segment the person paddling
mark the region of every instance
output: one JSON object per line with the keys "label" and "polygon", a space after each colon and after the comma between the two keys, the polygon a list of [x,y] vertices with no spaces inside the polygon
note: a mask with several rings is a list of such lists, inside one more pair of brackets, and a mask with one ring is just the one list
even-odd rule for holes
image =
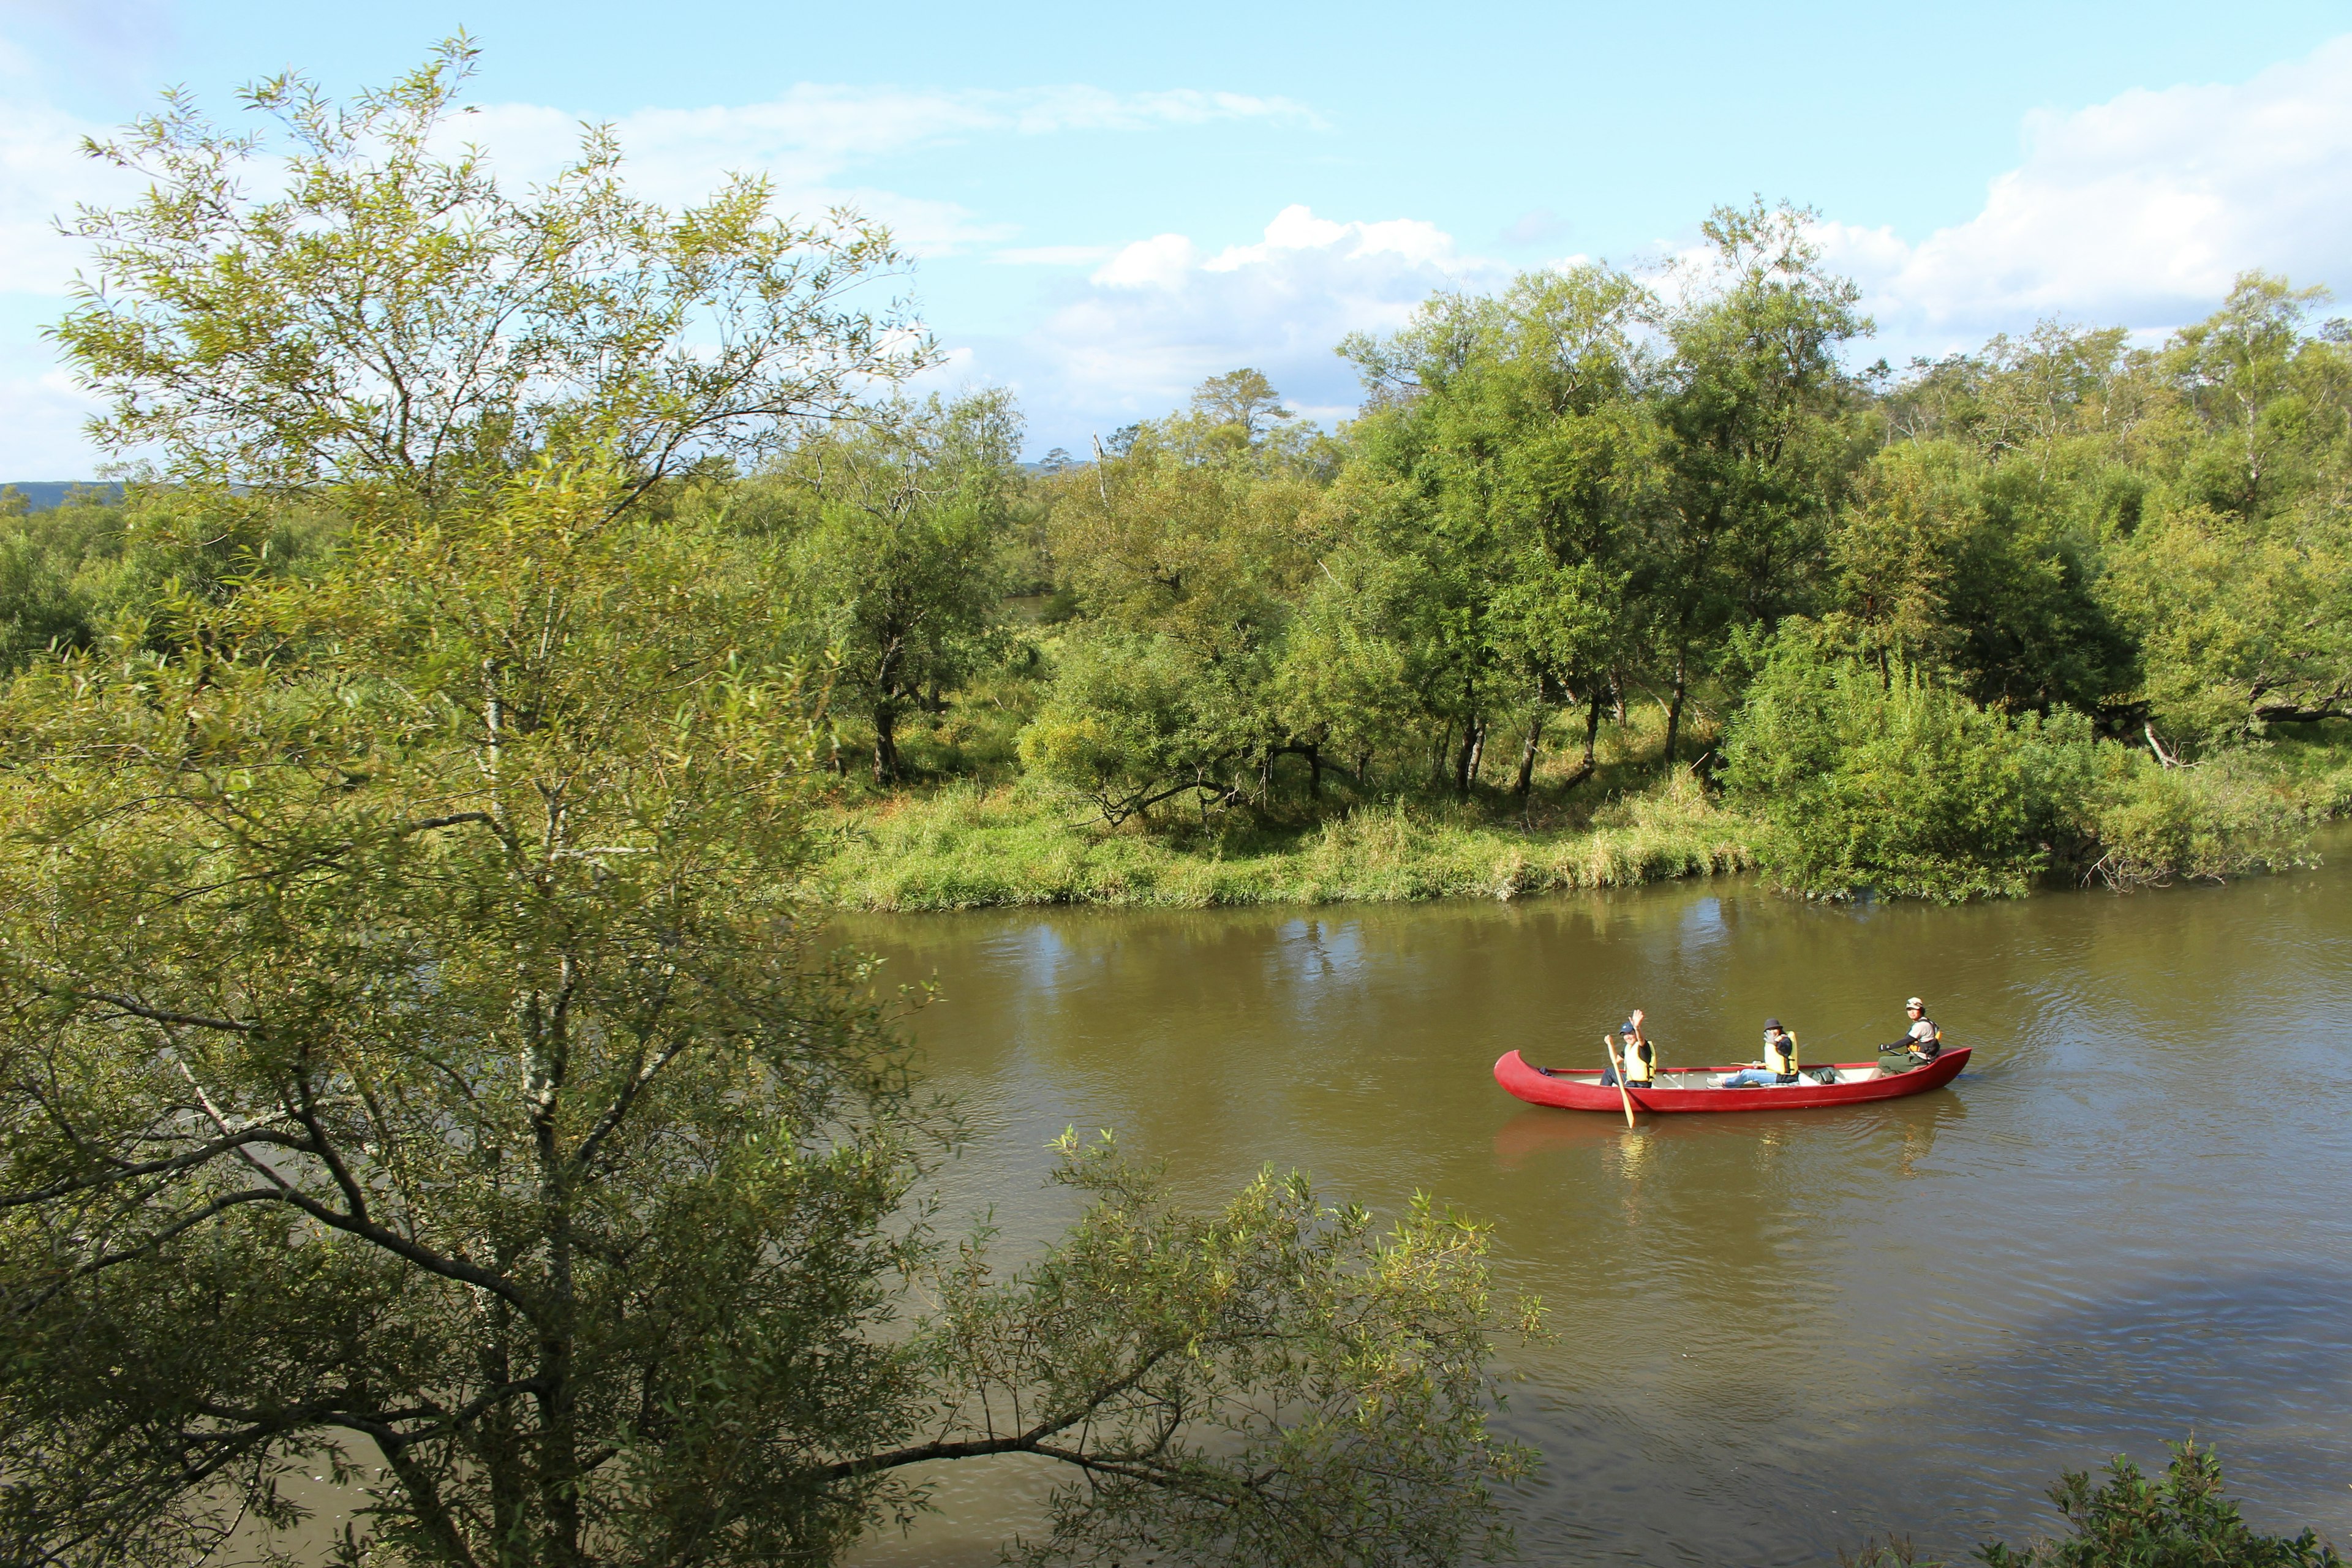
{"label": "person paddling", "polygon": [[[1648,1088],[1654,1086],[1655,1071],[1654,1048],[1646,1037],[1643,1026],[1645,1014],[1637,1007],[1620,1027],[1617,1056],[1623,1065],[1623,1082],[1627,1088]],[[1604,1071],[1601,1087],[1614,1087],[1618,1081],[1612,1071]]]}
{"label": "person paddling", "polygon": [[1780,1020],[1775,1017],[1765,1020],[1764,1038],[1765,1060],[1726,1077],[1718,1087],[1727,1088],[1765,1087],[1793,1084],[1799,1081],[1798,1049],[1797,1037],[1784,1029]]}
{"label": "person paddling", "polygon": [[1906,1000],[1905,1009],[1909,1024],[1903,1037],[1877,1048],[1882,1053],[1903,1052],[1902,1058],[1881,1065],[1881,1073],[1891,1076],[1908,1071],[1934,1061],[1943,1049],[1940,1031],[1928,1016],[1922,997],[1913,996]]}

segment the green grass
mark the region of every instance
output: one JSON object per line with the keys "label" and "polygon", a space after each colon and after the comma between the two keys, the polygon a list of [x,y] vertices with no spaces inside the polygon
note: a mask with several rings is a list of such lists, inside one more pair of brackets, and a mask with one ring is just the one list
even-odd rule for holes
{"label": "green grass", "polygon": [[1742,824],[1685,777],[1654,791],[1603,805],[1580,828],[1530,831],[1483,820],[1478,809],[1399,802],[1363,805],[1317,825],[1289,830],[1238,826],[1216,831],[1105,830],[1087,806],[1020,784],[996,788],[956,784],[834,813],[825,853],[811,877],[814,891],[832,907],[902,911],[1066,903],[1186,908],[1251,904],[1396,900],[1463,896],[1507,898],[1555,889],[1617,886],[1742,869],[1751,865]]}
{"label": "green grass", "polygon": [[[1298,826],[1260,823],[1244,813],[1213,814],[1204,824],[1177,815],[1107,830],[1091,805],[1024,780],[993,784],[959,780],[875,796],[856,787],[824,815],[807,889],[828,907],[886,912],[1066,904],[1172,908],[1521,896],[1554,890],[1624,886],[1755,868],[1758,825],[1684,774],[1653,784],[1636,740],[1578,795],[1590,814],[1560,806],[1523,830],[1511,800],[1489,790],[1467,806],[1423,797],[1363,801]],[[2117,886],[2240,875],[2308,862],[2313,826],[2352,813],[2352,723],[2313,725],[2189,770],[2122,769],[2093,806],[2095,843],[2048,879],[2053,885],[2098,876]]]}

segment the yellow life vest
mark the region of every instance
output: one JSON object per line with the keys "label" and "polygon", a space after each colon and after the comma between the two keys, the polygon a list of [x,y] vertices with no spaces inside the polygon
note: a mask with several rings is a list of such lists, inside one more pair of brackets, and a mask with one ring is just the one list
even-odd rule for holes
{"label": "yellow life vest", "polygon": [[1638,1041],[1630,1041],[1623,1044],[1624,1080],[1631,1087],[1647,1087],[1653,1083],[1654,1076],[1654,1049],[1649,1043]]}
{"label": "yellow life vest", "polygon": [[1798,1041],[1793,1033],[1784,1031],[1777,1044],[1768,1036],[1766,1039],[1766,1053],[1765,1064],[1769,1070],[1782,1078],[1791,1078],[1798,1073]]}

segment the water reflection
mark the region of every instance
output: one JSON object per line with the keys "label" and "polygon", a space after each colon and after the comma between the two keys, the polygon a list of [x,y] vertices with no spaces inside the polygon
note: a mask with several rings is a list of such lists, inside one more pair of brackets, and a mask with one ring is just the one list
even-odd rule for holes
{"label": "water reflection", "polygon": [[[2324,871],[2121,898],[2098,892],[1962,909],[1809,907],[1728,883],[1505,905],[1172,914],[1034,913],[849,922],[851,939],[888,953],[898,980],[938,975],[944,999],[916,1020],[939,1082],[965,1097],[980,1137],[954,1178],[957,1204],[994,1206],[1015,1240],[1043,1238],[1061,1215],[1037,1191],[1045,1143],[1066,1125],[1111,1126],[1207,1200],[1267,1163],[1311,1168],[1331,1191],[1384,1205],[1432,1190],[1495,1221],[1503,1285],[1546,1297],[1562,1338],[1513,1357],[1526,1376],[1503,1425],[1544,1449],[1548,1466],[1516,1501],[1530,1557],[1797,1563],[1891,1527],[1955,1558],[1979,1540],[2049,1528],[2041,1491],[2058,1471],[2189,1433],[2217,1439],[2258,1522],[2352,1535],[2352,1437],[2339,1418],[2352,1392],[2352,1135],[2333,1089],[2352,1066],[2352,877]],[[1973,1058],[1949,1090],[1843,1111],[1622,1121],[1522,1107],[1495,1089],[1489,1064],[1512,1046],[1552,1065],[1598,1065],[1601,1030],[1643,1005],[1671,1060],[1743,1058],[1767,1014],[1798,1029],[1808,1061],[1864,1058],[1901,1029],[1900,1001],[1916,992]],[[948,1477],[945,1517],[874,1552],[873,1563],[986,1562],[1041,1483],[1022,1474]]]}

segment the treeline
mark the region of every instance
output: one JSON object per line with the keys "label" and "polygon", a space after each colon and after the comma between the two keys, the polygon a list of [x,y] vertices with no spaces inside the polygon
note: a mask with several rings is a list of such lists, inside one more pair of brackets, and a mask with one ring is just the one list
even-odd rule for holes
{"label": "treeline", "polygon": [[1654,280],[1601,266],[1528,275],[1495,297],[1437,296],[1399,333],[1343,343],[1366,388],[1362,416],[1335,434],[1310,426],[1252,369],[1204,382],[1186,410],[1118,432],[1095,457],[1013,470],[1017,420],[1001,393],[925,406],[804,443],[772,469],[703,497],[796,539],[810,653],[835,658],[835,731],[886,788],[925,775],[1013,773],[1087,798],[1104,824],[1260,832],[1381,800],[1449,801],[1527,825],[1581,823],[1606,795],[1689,769],[1750,817],[1758,852],[1791,887],[1956,895],[2018,889],[2054,862],[2125,879],[2231,870],[2290,855],[2304,817],[2342,805],[2340,776],[2307,787],[2309,742],[2340,736],[2352,697],[2351,343],[2317,291],[2249,274],[2215,315],[2148,347],[2118,330],[2048,325],[1937,363],[1853,369],[1869,331],[1851,283],[1824,270],[1796,211],[1753,206],[1712,216],[1712,260]]}
{"label": "treeline", "polygon": [[[2252,273],[2214,316],[2146,347],[2120,330],[2048,325],[1940,362],[1854,369],[1870,330],[1853,284],[1824,269],[1798,212],[1756,205],[1710,218],[1711,259],[1653,279],[1601,265],[1529,274],[1496,296],[1439,295],[1401,332],[1341,344],[1366,388],[1362,415],[1335,434],[1299,420],[1254,369],[1204,382],[1187,409],[1119,431],[1088,459],[1019,465],[1020,416],[1003,392],[887,404],[801,433],[752,470],[710,462],[661,480],[646,500],[673,517],[787,561],[794,656],[822,670],[835,766],[888,789],[950,776],[1013,777],[1085,797],[1104,826],[1297,826],[1370,799],[1452,801],[1531,826],[1582,822],[1598,800],[1688,769],[1751,816],[1759,852],[1791,887],[1958,894],[2015,889],[2054,862],[2134,879],[2274,859],[2336,785],[2298,790],[2274,743],[2335,737],[2352,705],[2352,342],[2315,290]],[[0,626],[11,658],[92,638],[109,617],[311,561],[332,547],[331,517],[295,508],[232,530],[142,525],[179,502],[161,492],[11,520],[0,546]]]}

